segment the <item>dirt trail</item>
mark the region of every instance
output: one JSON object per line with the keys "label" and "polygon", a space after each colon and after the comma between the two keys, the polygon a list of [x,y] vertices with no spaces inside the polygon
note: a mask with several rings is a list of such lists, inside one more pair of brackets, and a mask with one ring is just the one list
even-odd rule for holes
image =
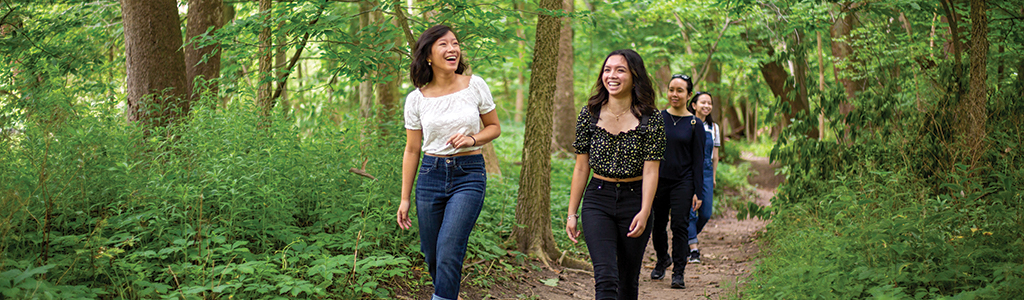
{"label": "dirt trail", "polygon": [[[652,281],[649,275],[654,266],[656,258],[652,245],[648,244],[644,268],[641,273],[639,299],[650,300],[689,299],[718,299],[730,295],[736,295],[739,286],[750,273],[756,256],[759,250],[753,239],[756,233],[763,229],[767,222],[757,219],[740,221],[736,221],[736,211],[730,210],[709,221],[700,237],[701,241],[702,264],[688,264],[686,272],[686,289],[670,289],[671,267],[667,272],[666,279]],[[578,272],[564,271],[559,274],[544,270],[520,279],[519,285],[528,285],[526,289],[520,290],[514,298],[545,299],[559,300],[566,299],[593,299],[593,278],[591,274]],[[774,175],[774,169],[778,166],[770,165],[767,158],[754,156],[745,152],[740,158],[751,163],[751,168],[759,173],[748,177],[748,181],[756,186],[757,190],[753,200],[762,205],[769,205],[769,201],[783,178]],[[542,278],[558,278],[558,286],[551,287],[529,277]],[[500,296],[496,299],[507,299]]]}

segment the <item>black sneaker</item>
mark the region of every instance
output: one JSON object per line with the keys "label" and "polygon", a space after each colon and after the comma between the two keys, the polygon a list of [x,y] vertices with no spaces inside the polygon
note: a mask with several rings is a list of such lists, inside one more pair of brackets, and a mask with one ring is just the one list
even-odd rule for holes
{"label": "black sneaker", "polygon": [[672,275],[672,279],[671,288],[674,289],[685,289],[684,276],[683,274],[674,274]]}
{"label": "black sneaker", "polygon": [[701,262],[700,257],[700,253],[698,249],[694,249],[690,251],[690,255],[688,259],[688,263],[696,264],[700,264]]}
{"label": "black sneaker", "polygon": [[667,255],[664,257],[659,257],[654,269],[650,275],[652,280],[659,280],[665,277],[665,271],[672,263],[671,256]]}

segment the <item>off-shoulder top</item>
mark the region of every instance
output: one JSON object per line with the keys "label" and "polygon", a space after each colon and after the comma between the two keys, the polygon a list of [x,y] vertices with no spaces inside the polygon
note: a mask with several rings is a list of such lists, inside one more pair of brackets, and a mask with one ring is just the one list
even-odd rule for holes
{"label": "off-shoulder top", "polygon": [[[645,161],[659,161],[663,159],[665,148],[664,120],[655,114],[641,118],[641,124],[631,130],[617,134],[612,134],[603,128],[596,126],[596,117],[592,120],[588,107],[584,105],[578,117],[576,128],[576,138],[573,144],[577,154],[589,154],[589,165],[595,174],[611,178],[617,178],[621,179],[637,177],[643,175],[643,166]],[[647,124],[643,125],[645,119]],[[598,111],[595,116],[599,115]]]}
{"label": "off-shoulder top", "polygon": [[419,89],[410,92],[406,98],[404,117],[406,129],[415,130],[422,130],[423,136],[421,150],[427,153],[441,155],[450,155],[477,150],[483,146],[466,147],[456,149],[446,143],[448,138],[457,133],[472,135],[478,133],[481,129],[481,122],[480,115],[486,114],[495,109],[495,104],[488,86],[481,77],[473,75],[467,88],[454,93],[438,97],[425,97]]}

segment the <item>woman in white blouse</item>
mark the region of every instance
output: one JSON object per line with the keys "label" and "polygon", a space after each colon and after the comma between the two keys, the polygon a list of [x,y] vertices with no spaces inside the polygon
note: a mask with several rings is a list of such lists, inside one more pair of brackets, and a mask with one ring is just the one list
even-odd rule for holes
{"label": "woman in white blouse", "polygon": [[403,158],[401,202],[397,212],[397,223],[403,229],[411,228],[412,222],[408,215],[411,204],[411,191],[416,180],[416,204],[421,247],[434,284],[433,300],[449,300],[459,298],[462,265],[470,233],[482,208],[486,187],[486,174],[481,149],[482,145],[498,137],[501,131],[492,96],[486,83],[481,77],[462,75],[466,67],[456,34],[446,25],[435,25],[422,33],[416,44],[410,69],[410,76],[416,89],[407,96],[404,113],[407,140]]}

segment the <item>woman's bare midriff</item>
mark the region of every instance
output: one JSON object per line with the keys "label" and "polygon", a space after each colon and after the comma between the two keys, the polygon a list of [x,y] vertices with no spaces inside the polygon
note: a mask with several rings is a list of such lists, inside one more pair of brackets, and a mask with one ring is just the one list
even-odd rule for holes
{"label": "woman's bare midriff", "polygon": [[632,182],[639,181],[643,179],[643,176],[639,176],[631,178],[611,178],[603,176],[597,174],[593,174],[593,177],[602,180],[609,182]]}

